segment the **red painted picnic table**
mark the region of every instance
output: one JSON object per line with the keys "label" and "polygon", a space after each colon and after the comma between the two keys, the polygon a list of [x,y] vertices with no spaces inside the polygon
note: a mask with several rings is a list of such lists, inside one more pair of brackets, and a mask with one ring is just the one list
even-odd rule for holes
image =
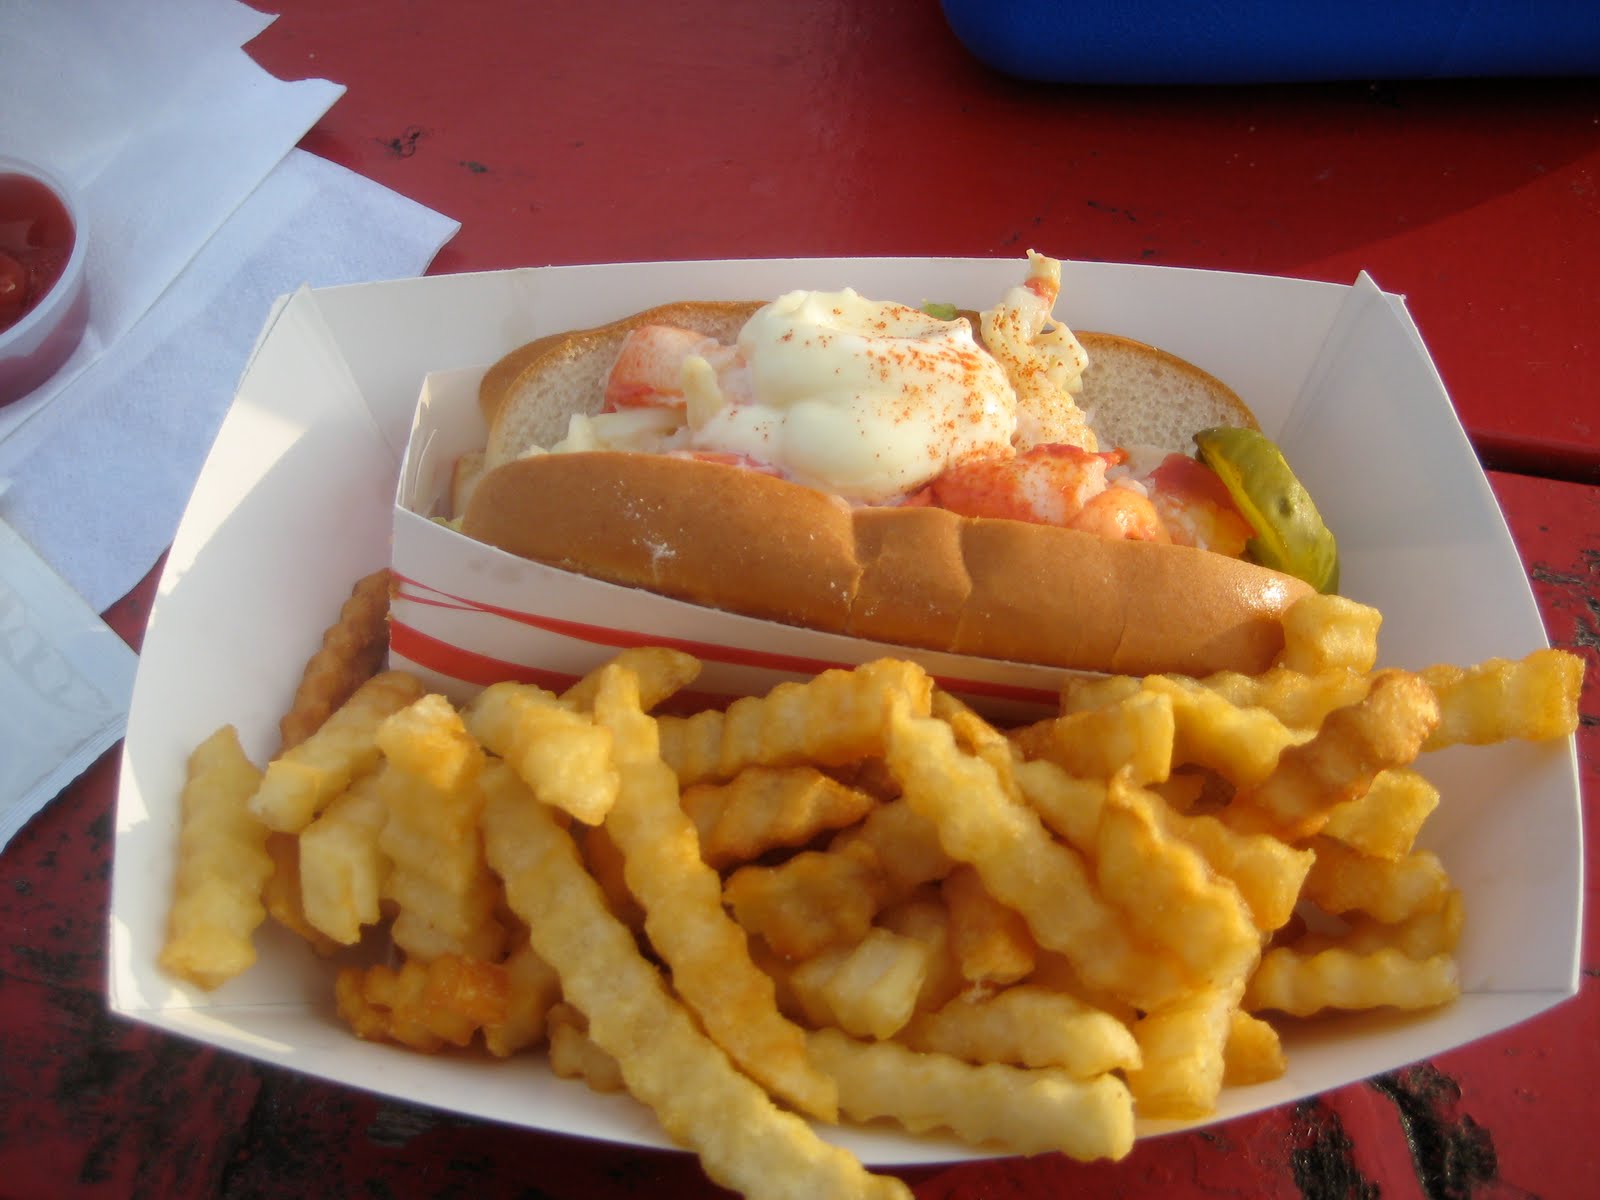
{"label": "red painted picnic table", "polygon": [[[1362,270],[1407,299],[1505,509],[1554,642],[1586,654],[1592,670],[1578,746],[1586,795],[1600,776],[1600,661],[1600,454],[1592,316],[1600,299],[1600,95],[1589,81],[1384,81],[1190,89],[1044,86],[1003,78],[969,58],[930,0],[741,5],[413,0],[384,6],[274,0],[283,17],[248,48],[274,75],[331,77],[349,89],[302,145],[462,221],[462,230],[432,265],[436,273],[547,263],[811,255],[1020,255],[1029,245],[1058,256],[1275,273],[1347,282]],[[104,950],[117,760],[113,750],[19,834],[0,862],[0,1197],[408,1196],[691,1197],[717,1195],[690,1156],[562,1138],[454,1116],[271,1068],[107,1017]],[[996,1197],[1549,1197],[1586,1194],[1600,1169],[1592,1081],[1600,1064],[1600,939],[1588,923],[1581,995],[1543,1017],[1436,1059],[1282,1109],[1144,1143],[1117,1165],[995,1158],[905,1172],[920,1200]],[[155,590],[154,570],[107,618],[137,648]],[[1589,823],[1587,905],[1594,892],[1595,832]]]}

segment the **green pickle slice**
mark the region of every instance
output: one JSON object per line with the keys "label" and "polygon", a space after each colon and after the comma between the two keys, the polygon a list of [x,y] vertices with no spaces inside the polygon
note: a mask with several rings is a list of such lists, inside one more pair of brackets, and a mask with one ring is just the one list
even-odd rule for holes
{"label": "green pickle slice", "polygon": [[1194,434],[1200,460],[1216,473],[1257,535],[1247,543],[1247,552],[1259,564],[1301,578],[1323,593],[1338,592],[1339,562],[1336,540],[1325,524],[1309,494],[1295,476],[1278,447],[1256,429],[1217,427]]}

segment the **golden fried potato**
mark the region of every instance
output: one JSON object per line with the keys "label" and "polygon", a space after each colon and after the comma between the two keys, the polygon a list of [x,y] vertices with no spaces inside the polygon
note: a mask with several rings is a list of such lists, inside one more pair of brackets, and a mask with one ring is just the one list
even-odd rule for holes
{"label": "golden fried potato", "polygon": [[1235,984],[1206,988],[1175,1000],[1147,1014],[1132,1027],[1141,1054],[1141,1064],[1125,1073],[1138,1115],[1147,1118],[1194,1119],[1212,1112],[1223,1084],[1226,1048],[1243,985],[1242,979]]}
{"label": "golden fried potato", "polygon": [[1001,986],[1014,983],[1030,974],[1036,966],[1038,947],[1021,915],[997,901],[985,888],[975,868],[960,865],[941,881],[941,893],[949,912],[948,945],[963,978],[973,984]]}
{"label": "golden fried potato", "polygon": [[628,887],[625,876],[625,860],[623,854],[604,825],[582,828],[574,834],[579,838],[580,850],[587,869],[601,887],[613,915],[634,931],[642,934],[644,929],[644,911]]}
{"label": "golden fried potato", "polygon": [[1267,1021],[1236,1008],[1230,1015],[1230,1026],[1224,1049],[1224,1086],[1245,1086],[1280,1078],[1287,1070],[1287,1059],[1277,1032]]}
{"label": "golden fried potato", "polygon": [[863,818],[878,803],[872,795],[838,781],[812,766],[748,767],[726,784],[699,784],[684,790],[680,802],[697,828],[702,856],[708,864],[719,870],[758,858],[773,849],[803,846],[824,832],[850,826]]}
{"label": "golden fried potato", "polygon": [[1162,782],[1168,777],[1174,762],[1176,730],[1174,708],[1170,696],[1154,691],[1141,690],[1102,706],[1062,716],[1040,727],[1035,726],[1016,740],[1024,756],[1053,760],[1077,778],[1105,780],[1120,772],[1128,773],[1142,783]]}
{"label": "golden fried potato", "polygon": [[1168,835],[1154,814],[1159,800],[1120,777],[1113,779],[1100,827],[1096,875],[1103,896],[1122,909],[1135,932],[1176,959],[1194,980],[1208,988],[1221,988],[1244,979],[1256,962],[1260,947],[1259,932],[1239,891],[1229,880],[1215,876],[1202,856],[1187,843]]}
{"label": "golden fried potato", "polygon": [[1203,678],[1205,686],[1238,708],[1261,708],[1271,713],[1287,728],[1298,731],[1316,730],[1332,711],[1360,702],[1370,689],[1371,677],[1367,672],[1348,667],[1333,668],[1310,674],[1278,665],[1259,675],[1222,672]]}
{"label": "golden fried potato", "polygon": [[796,1200],[825,1196],[848,1200],[910,1199],[909,1188],[891,1177],[871,1175],[847,1152],[822,1141],[800,1117],[780,1110],[701,1033],[690,1014],[672,998],[658,972],[641,955],[632,934],[609,914],[603,895],[584,869],[573,840],[514,775],[493,767],[483,780],[489,797],[483,819],[488,857],[502,877],[511,907],[528,925],[532,947],[559,973],[564,997],[588,1017],[590,1038],[617,1061],[631,1094],[653,1109],[669,1137],[696,1151],[710,1179],[734,1190]]}
{"label": "golden fried potato", "polygon": [[1377,609],[1334,594],[1314,594],[1297,601],[1284,615],[1285,647],[1275,665],[1308,675],[1315,675],[1330,671],[1349,670],[1364,673],[1372,671],[1377,659],[1377,640],[1382,618]]}
{"label": "golden fried potato", "polygon": [[1263,932],[1275,931],[1289,921],[1315,857],[1313,851],[1288,845],[1269,835],[1239,833],[1217,817],[1179,813],[1160,803],[1150,805],[1148,811],[1167,835],[1191,846],[1217,875],[1235,885],[1249,910],[1257,929]]}
{"label": "golden fried potato", "polygon": [[1432,689],[1418,676],[1397,670],[1379,673],[1364,700],[1331,713],[1311,741],[1285,749],[1274,771],[1259,788],[1240,793],[1226,815],[1230,823],[1253,832],[1265,828],[1293,841],[1310,836],[1323,828],[1332,809],[1364,794],[1381,771],[1411,763],[1440,718]]}
{"label": "golden fried potato", "polygon": [[1424,750],[1436,750],[1454,744],[1483,745],[1512,739],[1545,740],[1568,736],[1576,730],[1584,670],[1583,660],[1573,653],[1543,648],[1519,660],[1492,659],[1467,667],[1436,665],[1421,673],[1438,698],[1442,719],[1425,744]]}
{"label": "golden fried potato", "polygon": [[1448,1003],[1460,994],[1459,976],[1454,960],[1444,953],[1419,961],[1392,947],[1365,954],[1334,948],[1306,956],[1284,947],[1267,951],[1249,985],[1242,1004],[1247,1011],[1275,1010],[1303,1018],[1326,1009],[1429,1008]]}
{"label": "golden fried potato", "polygon": [[377,786],[379,772],[358,779],[346,792],[335,798],[299,836],[299,878],[301,905],[305,920],[319,932],[344,946],[359,942],[363,927],[378,924],[381,914],[380,907],[390,863],[379,842],[389,814],[384,799]]}
{"label": "golden fried potato", "polygon": [[341,944],[311,924],[305,913],[300,868],[300,848],[298,835],[273,832],[268,835],[265,848],[273,864],[273,872],[263,886],[261,897],[268,914],[274,921],[303,939],[315,953],[324,958],[338,952]]}
{"label": "golden fried potato", "polygon": [[832,946],[852,944],[864,937],[880,907],[889,900],[890,890],[871,851],[863,853],[813,851],[801,853],[774,867],[745,866],[731,874],[724,888],[724,899],[742,928],[762,938],[778,955],[791,959],[808,959]]}
{"label": "golden fried potato", "polygon": [[1116,703],[1135,695],[1143,688],[1141,679],[1134,676],[1106,676],[1083,674],[1067,674],[1061,685],[1059,710],[1062,715],[1092,710]]}
{"label": "golden fried potato", "polygon": [[624,1090],[626,1083],[617,1060],[589,1038],[587,1021],[579,1011],[569,1004],[554,1005],[549,1014],[549,1061],[552,1072],[562,1078],[581,1079],[594,1091],[608,1093]]}
{"label": "golden fried potato", "polygon": [[1386,923],[1360,912],[1345,913],[1341,920],[1343,928],[1336,932],[1306,933],[1287,942],[1287,948],[1307,957],[1326,949],[1341,949],[1357,954],[1368,955],[1387,948],[1396,948],[1408,957],[1419,960],[1455,953],[1464,924],[1464,906],[1460,891],[1450,886],[1438,907],[1420,911],[1395,923]]}
{"label": "golden fried potato", "polygon": [[[616,664],[632,672],[639,681],[641,707],[647,712],[652,711],[694,681],[700,673],[702,663],[693,656],[679,650],[663,647],[648,646],[628,648],[617,653],[606,665]],[[562,703],[581,711],[592,710],[603,666],[592,671],[561,694]]]}
{"label": "golden fried potato", "polygon": [[1421,774],[1406,767],[1392,767],[1377,774],[1364,794],[1340,804],[1329,811],[1323,834],[1365,854],[1380,858],[1397,859],[1409,852],[1424,821],[1436,808],[1440,798],[1438,790]]}
{"label": "golden fried potato", "polygon": [[1082,1081],[1061,1070],[1019,1068],[996,1063],[973,1065],[947,1055],[919,1052],[894,1042],[861,1042],[833,1028],[812,1033],[809,1042],[813,1056],[839,1083],[841,1107],[854,1120],[892,1119],[913,1132],[948,1128],[973,1144],[995,1144],[1016,1155],[1058,1151],[1078,1159],[1120,1158],[1132,1147],[1133,1115],[1127,1087],[1113,1074]]}
{"label": "golden fried potato", "polygon": [[1331,839],[1319,836],[1310,843],[1316,857],[1306,878],[1303,896],[1326,912],[1334,914],[1362,912],[1390,925],[1441,908],[1452,890],[1447,873],[1436,855],[1428,851],[1417,851],[1395,860],[1367,856]]}
{"label": "golden fried potato", "polygon": [[1129,930],[1124,917],[1096,892],[1081,856],[1053,838],[1032,809],[1009,800],[988,764],[959,752],[949,727],[937,719],[916,717],[903,705],[892,716],[887,760],[902,784],[905,802],[936,826],[945,849],[953,858],[973,864],[992,896],[1022,914],[1038,944],[1066,955],[1089,984],[1150,1008],[1184,988],[1184,973],[1174,960],[1147,947]]}
{"label": "golden fried potato", "polygon": [[[388,813],[378,843],[390,866],[383,893],[399,907],[390,931],[395,944],[411,957],[422,960],[449,955],[492,961],[501,955],[510,935],[495,913],[500,901],[500,889],[484,858],[479,827],[484,798],[479,782],[487,760],[482,748],[466,736],[462,715],[438,697],[426,697],[386,721],[377,738],[390,751],[375,786]],[[429,752],[439,748],[449,767],[433,761]],[[433,779],[447,781],[448,787],[437,786]]]}
{"label": "golden fried potato", "polygon": [[927,969],[916,1003],[918,1012],[935,1012],[971,985],[963,977],[950,945],[950,914],[935,885],[929,885],[880,910],[876,924],[893,932],[922,942],[928,948]]}
{"label": "golden fried potato", "polygon": [[829,844],[829,852],[859,854],[875,864],[892,900],[903,898],[922,885],[945,877],[956,864],[941,846],[938,828],[902,799],[878,805],[860,824],[837,834]]}
{"label": "golden fried potato", "polygon": [[380,671],[388,648],[388,622],[392,576],[386,567],[358,580],[335,621],[325,632],[319,647],[306,664],[290,707],[279,721],[281,753],[299,744],[317,730],[361,685]]}
{"label": "golden fried potato", "polygon": [[524,940],[503,962],[507,986],[507,997],[503,1015],[482,1025],[484,1045],[496,1057],[507,1057],[545,1041],[548,1016],[560,998],[559,980],[555,971]]}
{"label": "golden fried potato", "polygon": [[965,993],[933,1012],[919,1012],[895,1038],[915,1050],[946,1054],[973,1063],[998,1062],[1027,1067],[1059,1067],[1078,1079],[1089,1079],[1110,1071],[1131,1069],[1140,1063],[1140,1053],[1133,1034],[1122,1021],[1066,993],[1024,983],[992,993]]}
{"label": "golden fried potato", "polygon": [[962,701],[939,688],[935,688],[932,697],[930,713],[950,726],[958,744],[964,751],[986,761],[993,769],[1002,787],[1014,798],[1021,798],[1012,774],[1014,765],[1023,752],[1020,739],[1009,737],[987,721]]}
{"label": "golden fried potato", "polygon": [[708,710],[687,718],[662,717],[659,722],[662,757],[673,767],[683,787],[710,780],[728,780],[750,765],[780,766],[807,763],[822,767],[840,766],[883,754],[890,703],[900,697],[915,712],[925,715],[931,710],[932,682],[921,667],[903,660],[881,659],[847,670],[827,670],[805,683],[782,683],[763,696],[737,699],[724,711]]}
{"label": "golden fried potato", "polygon": [[855,946],[835,946],[793,967],[787,980],[792,994],[813,1026],[833,1025],[857,1036],[882,1039],[892,1036],[910,1020],[927,976],[932,951],[926,942],[875,926]]}
{"label": "golden fried potato", "polygon": [[249,806],[254,816],[277,832],[300,833],[319,811],[356,778],[374,769],[381,756],[376,740],[377,726],[386,718],[420,698],[425,691],[420,681],[405,672],[387,671],[368,680],[311,735],[269,763],[261,783]]}
{"label": "golden fried potato", "polygon": [[173,897],[159,960],[163,968],[209,991],[245,970],[256,960],[252,936],[267,914],[260,893],[273,872],[273,862],[266,849],[268,830],[247,808],[262,774],[243,752],[233,726],[223,726],[191,753],[181,800],[182,815]]}
{"label": "golden fried potato", "polygon": [[601,823],[617,795],[618,779],[611,755],[611,733],[545,690],[529,684],[497,683],[482,691],[464,713],[466,728],[488,749],[509,763],[541,799],[591,826]]}
{"label": "golden fried potato", "polygon": [[1169,698],[1173,707],[1174,743],[1170,756],[1175,766],[1198,766],[1213,770],[1240,788],[1259,785],[1275,771],[1283,751],[1304,739],[1264,707],[1240,707],[1197,681],[1177,676],[1151,676],[1144,681],[1146,690]]}
{"label": "golden fried potato", "polygon": [[434,1053],[449,1045],[461,1047],[469,1045],[480,1028],[505,1020],[510,990],[504,966],[445,954],[426,963],[406,959],[397,970],[381,963],[365,969],[352,967],[341,969],[335,981],[335,995],[339,1014],[361,1039],[377,1041],[392,1041],[424,1053]]}
{"label": "golden fried potato", "polygon": [[603,670],[594,701],[595,721],[611,735],[618,786],[616,799],[605,819],[605,828],[622,853],[627,887],[644,909],[646,935],[670,969],[674,988],[695,1013],[708,1035],[744,1070],[803,1111],[831,1121],[837,1118],[836,1092],[830,1080],[814,1069],[807,1058],[803,1031],[779,1014],[773,982],[751,962],[745,933],[723,909],[721,880],[702,857],[695,828],[680,804],[678,779],[660,756],[656,722],[640,708],[637,676],[615,663]]}

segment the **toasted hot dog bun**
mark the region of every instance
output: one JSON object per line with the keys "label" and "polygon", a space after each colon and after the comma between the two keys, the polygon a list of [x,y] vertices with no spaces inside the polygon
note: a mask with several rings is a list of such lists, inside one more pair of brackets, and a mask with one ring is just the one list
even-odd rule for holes
{"label": "toasted hot dog bun", "polygon": [[[515,352],[487,374],[479,398],[492,432],[480,471],[459,482],[461,529],[469,537],[551,566],[741,614],[894,644],[1073,669],[1135,674],[1265,670],[1283,649],[1282,612],[1313,589],[1299,579],[1208,551],[1098,536],[1034,523],[961,516],[935,507],[851,507],[833,496],[759,472],[689,458],[604,451],[518,456],[562,438],[571,414],[599,412],[606,377],[628,332],[640,324],[672,322],[730,342],[758,303],[668,305],[598,329],[543,340]],[[1255,424],[1250,412],[1228,388],[1191,365],[1139,343],[1108,335],[1078,334],[1092,358],[1079,402],[1110,434],[1103,443],[1184,445],[1194,431],[1216,424]]]}

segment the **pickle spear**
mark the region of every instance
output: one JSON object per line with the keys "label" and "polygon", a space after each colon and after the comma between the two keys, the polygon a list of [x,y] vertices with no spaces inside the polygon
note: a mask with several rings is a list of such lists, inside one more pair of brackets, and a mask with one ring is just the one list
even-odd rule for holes
{"label": "pickle spear", "polygon": [[1259,564],[1303,579],[1324,594],[1338,591],[1339,563],[1336,540],[1324,523],[1310,495],[1295,476],[1278,447],[1256,429],[1217,427],[1194,434],[1200,460],[1215,472],[1257,535],[1247,543],[1246,552]]}

